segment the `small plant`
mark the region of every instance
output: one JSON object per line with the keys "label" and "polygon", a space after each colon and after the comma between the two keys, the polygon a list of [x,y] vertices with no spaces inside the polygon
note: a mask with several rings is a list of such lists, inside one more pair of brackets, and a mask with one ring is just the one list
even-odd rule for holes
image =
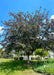
{"label": "small plant", "polygon": [[16,56],[18,55],[14,56],[14,60],[18,60],[18,56]]}
{"label": "small plant", "polygon": [[40,60],[40,59],[39,55],[38,57],[31,57],[31,60]]}
{"label": "small plant", "polygon": [[35,57],[31,57],[31,60],[35,60]]}
{"label": "small plant", "polygon": [[40,60],[40,57],[39,56],[34,59],[36,60]]}
{"label": "small plant", "polygon": [[19,57],[20,60],[23,60],[23,57]]}

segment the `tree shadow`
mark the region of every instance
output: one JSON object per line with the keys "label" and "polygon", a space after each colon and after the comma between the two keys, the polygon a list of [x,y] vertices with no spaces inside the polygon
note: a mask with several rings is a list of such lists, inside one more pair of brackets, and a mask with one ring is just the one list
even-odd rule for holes
{"label": "tree shadow", "polygon": [[[35,66],[36,68],[44,65],[44,61],[29,61],[32,63],[30,65],[26,65],[24,64],[28,62],[24,60],[12,60],[5,62],[1,62],[0,65],[0,72],[6,73],[4,74],[7,75],[10,73],[14,73],[16,71],[23,71],[31,69],[33,69],[33,71]],[[47,63],[49,63],[48,61]],[[46,61],[45,60],[45,62],[46,62]]]}
{"label": "tree shadow", "polygon": [[[5,62],[1,62],[0,65],[0,72],[6,72],[6,75],[9,73],[16,71],[23,71],[27,69],[27,70],[31,68],[33,66],[29,65],[23,65],[28,61],[20,60],[10,60],[12,61]],[[8,69],[8,73],[7,71]]]}

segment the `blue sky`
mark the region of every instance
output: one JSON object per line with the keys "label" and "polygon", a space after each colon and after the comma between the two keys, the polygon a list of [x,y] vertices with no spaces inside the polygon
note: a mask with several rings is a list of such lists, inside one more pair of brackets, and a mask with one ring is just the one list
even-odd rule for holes
{"label": "blue sky", "polygon": [[4,20],[8,20],[9,18],[9,14],[10,10],[12,12],[17,12],[18,10],[26,12],[26,11],[33,12],[38,9],[40,8],[38,7],[42,6],[42,9],[46,8],[48,11],[49,9],[49,19],[53,14],[54,16],[54,0],[0,0],[0,26],[4,26],[3,25],[1,22],[1,20],[4,21]]}
{"label": "blue sky", "polygon": [[0,0],[0,25],[2,25],[1,22],[1,20],[5,21],[3,20],[8,20],[9,18],[9,14],[10,10],[12,12],[17,12],[19,10],[23,11],[27,11],[32,12],[33,11],[34,12],[37,8],[38,10],[41,5],[43,9],[45,8],[50,11],[49,13],[49,17],[51,17],[51,15],[54,15],[54,0]]}

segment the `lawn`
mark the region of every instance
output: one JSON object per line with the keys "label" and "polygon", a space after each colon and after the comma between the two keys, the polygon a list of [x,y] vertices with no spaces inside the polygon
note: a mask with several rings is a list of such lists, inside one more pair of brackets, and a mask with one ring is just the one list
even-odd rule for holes
{"label": "lawn", "polygon": [[34,65],[35,61],[33,64],[29,65],[24,65],[27,61],[14,60],[10,59],[0,59],[0,75],[42,75],[42,74],[34,72],[32,68],[35,64]]}
{"label": "lawn", "polygon": [[[0,59],[0,75],[44,75],[40,73],[49,73],[51,74],[49,75],[54,75],[54,59],[49,59],[40,61],[36,61],[36,59],[34,62],[34,60],[29,62],[31,62],[31,64],[30,65],[26,65],[24,64],[28,62],[24,60],[19,61],[21,60],[6,59]],[[38,71],[39,73],[37,73]]]}
{"label": "lawn", "polygon": [[40,64],[37,63],[35,64],[34,69],[36,72],[45,73],[49,73],[50,75],[54,75],[54,59],[45,59],[47,60],[43,60],[38,63]]}

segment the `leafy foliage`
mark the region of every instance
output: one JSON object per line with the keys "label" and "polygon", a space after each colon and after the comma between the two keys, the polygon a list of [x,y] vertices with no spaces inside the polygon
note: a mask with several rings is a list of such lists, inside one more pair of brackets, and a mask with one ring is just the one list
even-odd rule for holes
{"label": "leafy foliage", "polygon": [[41,63],[39,65],[38,62],[34,68],[35,71],[42,73],[47,73],[51,75],[52,74],[53,75],[54,73],[54,59],[49,59],[41,61]]}
{"label": "leafy foliage", "polygon": [[42,12],[41,6],[40,9],[35,11],[35,13],[30,13],[27,11],[26,13],[22,12],[14,13],[10,12],[11,19],[10,19],[7,21],[1,22],[4,24],[5,28],[3,29],[4,31],[2,35],[0,36],[1,38],[4,37],[4,39],[2,40],[0,40],[0,44],[4,47],[2,48],[5,48],[8,53],[12,50],[13,50],[13,49],[17,51],[22,50],[24,50],[26,54],[28,57],[29,59],[29,55],[33,53],[35,50],[35,49],[39,48],[43,48],[46,49],[47,47],[48,46],[44,43],[43,39],[44,40],[45,37],[47,40],[47,41],[45,40],[47,44],[48,39],[48,33],[52,31],[49,31],[50,28],[51,30],[51,26],[52,28],[54,24],[53,20],[52,22],[49,22],[48,15],[49,11],[46,11],[46,9],[42,10],[44,11]]}
{"label": "leafy foliage", "polygon": [[44,57],[49,55],[49,52],[46,50],[44,50],[41,48],[35,50],[35,55],[40,55],[38,56]]}
{"label": "leafy foliage", "polygon": [[40,60],[40,56],[36,56],[38,57],[31,57],[31,60]]}
{"label": "leafy foliage", "polygon": [[23,60],[23,57],[19,57],[20,60]]}
{"label": "leafy foliage", "polygon": [[4,52],[6,52],[2,49],[0,49],[0,57],[3,57],[4,56]]}
{"label": "leafy foliage", "polygon": [[16,54],[14,57],[15,60],[18,60],[18,56]]}

